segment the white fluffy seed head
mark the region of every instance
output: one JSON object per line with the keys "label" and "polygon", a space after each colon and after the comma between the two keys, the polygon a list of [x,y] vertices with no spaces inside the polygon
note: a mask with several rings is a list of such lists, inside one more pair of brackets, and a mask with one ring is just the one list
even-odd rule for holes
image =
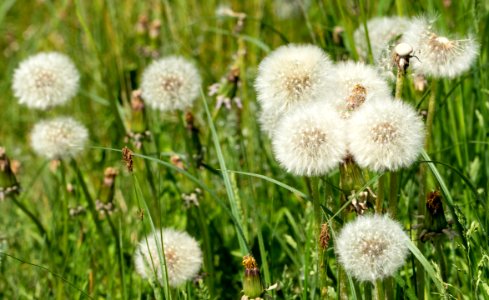
{"label": "white fluffy seed head", "polygon": [[304,176],[315,176],[324,175],[334,168],[342,161],[346,154],[346,143],[344,135],[344,122],[332,106],[327,103],[318,103],[299,108],[283,116],[278,123],[276,131],[273,135],[272,140],[275,156],[279,163],[289,172],[295,175]]}
{"label": "white fluffy seed head", "polygon": [[274,133],[276,130],[277,125],[283,114],[283,113],[277,110],[270,110],[272,109],[266,110],[260,109],[259,113],[258,114],[258,119],[260,126],[261,131],[267,135],[270,139],[272,138]]}
{"label": "white fluffy seed head", "polygon": [[432,29],[432,24],[425,18],[417,18],[411,22],[410,28],[403,36],[403,41],[413,46],[415,55],[418,57],[411,60],[411,67],[417,72],[435,78],[453,78],[458,76],[469,69],[474,62],[478,54],[479,46],[477,42],[471,37],[464,39],[457,40],[438,35]]}
{"label": "white fluffy seed head", "polygon": [[[390,48],[395,45],[404,32],[409,28],[409,19],[401,17],[379,17],[370,19],[367,23],[367,25],[372,52],[375,64],[378,64],[386,52],[390,52]],[[354,31],[354,38],[357,51],[361,59],[365,61],[368,59],[368,45],[363,24]]]}
{"label": "white fluffy seed head", "polygon": [[303,11],[307,11],[310,5],[310,0],[274,0],[273,5],[275,14],[278,18],[283,19],[288,19],[297,17],[301,15]]}
{"label": "white fluffy seed head", "polygon": [[362,167],[367,167],[374,171],[395,170],[411,165],[417,158],[423,146],[424,138],[424,126],[422,120],[411,106],[399,100],[394,100],[387,98],[382,101],[372,102],[365,105],[359,110],[349,119],[347,132],[349,147],[349,151],[353,156],[356,162]]}
{"label": "white fluffy seed head", "polygon": [[150,107],[163,111],[183,110],[191,107],[194,101],[199,95],[202,81],[199,73],[197,69],[192,63],[181,57],[177,56],[170,56],[152,62],[143,72],[141,83],[142,96],[145,101]]}
{"label": "white fluffy seed head", "polygon": [[373,282],[379,279],[383,279],[394,274],[404,263],[408,253],[407,241],[409,238],[398,223],[387,216],[372,215],[370,216],[360,216],[353,221],[346,224],[342,229],[335,242],[336,253],[339,261],[347,272],[360,281],[369,281]]}
{"label": "white fluffy seed head", "polygon": [[261,106],[265,111],[272,110],[276,110],[283,112],[287,110],[292,106],[306,103],[322,99],[329,93],[331,81],[331,71],[333,66],[331,61],[319,47],[312,45],[291,45],[293,44],[279,47],[262,60],[259,66],[258,74],[255,83],[255,87],[257,91],[257,97]]}
{"label": "white fluffy seed head", "polygon": [[69,57],[63,54],[55,52],[47,52],[34,55],[21,62],[19,66],[14,73],[12,87],[15,97],[18,98],[19,103],[23,104],[31,108],[45,110],[55,106],[63,104],[75,96],[78,90],[80,75],[74,64]]}
{"label": "white fluffy seed head", "polygon": [[160,259],[163,254],[162,250],[164,249],[164,257],[168,274],[168,282],[170,286],[177,287],[196,276],[202,265],[202,252],[196,240],[187,233],[168,228],[153,233],[142,239],[139,244],[134,256],[136,272],[142,277],[163,285],[164,281],[162,269],[163,263]]}
{"label": "white fluffy seed head", "polygon": [[334,88],[332,92],[333,96],[327,98],[340,113],[343,117],[348,118],[355,111],[361,107],[364,103],[376,101],[390,96],[390,90],[388,85],[385,81],[379,74],[375,68],[364,64],[349,61],[347,62],[341,62],[336,65],[334,69],[335,78],[333,80],[333,84]]}
{"label": "white fluffy seed head", "polygon": [[31,145],[33,149],[38,155],[43,156],[49,159],[59,159],[73,157],[83,150],[89,136],[86,128],[79,122],[69,117],[58,117],[58,118],[38,122],[34,127],[31,133]]}

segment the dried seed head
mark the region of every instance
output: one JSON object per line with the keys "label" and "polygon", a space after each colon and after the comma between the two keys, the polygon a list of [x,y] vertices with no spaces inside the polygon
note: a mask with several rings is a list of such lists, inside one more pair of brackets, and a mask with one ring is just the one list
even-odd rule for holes
{"label": "dried seed head", "polygon": [[125,163],[126,167],[127,168],[129,172],[133,172],[133,158],[132,152],[129,148],[125,147],[122,150],[122,158]]}

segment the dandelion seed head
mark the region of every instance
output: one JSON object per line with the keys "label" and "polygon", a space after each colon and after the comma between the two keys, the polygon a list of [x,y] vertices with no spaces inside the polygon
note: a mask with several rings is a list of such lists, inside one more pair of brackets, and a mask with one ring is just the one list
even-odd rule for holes
{"label": "dandelion seed head", "polygon": [[414,52],[418,59],[411,60],[411,65],[414,70],[419,73],[436,78],[453,78],[460,75],[469,69],[474,62],[478,54],[479,46],[477,42],[471,37],[464,39],[453,39],[439,35],[433,31],[431,22],[425,18],[418,18],[413,20],[409,29],[403,36],[403,41],[413,46]]}
{"label": "dandelion seed head", "polygon": [[70,58],[63,54],[55,52],[44,52],[33,55],[21,62],[17,69],[14,71],[12,87],[15,96],[20,103],[32,108],[45,110],[58,105],[64,104],[76,95],[79,85],[79,73]]}
{"label": "dandelion seed head", "polygon": [[[395,45],[404,32],[409,28],[410,22],[408,18],[398,17],[379,17],[370,19],[367,23],[367,27],[373,56],[375,65],[380,63],[381,59],[390,48]],[[368,45],[363,24],[361,25],[354,31],[354,39],[358,54],[363,61],[367,61],[368,57]]]}
{"label": "dandelion seed head", "polygon": [[308,11],[307,10],[310,5],[310,0],[275,0],[273,1],[275,15],[280,19],[284,20],[287,19],[295,18],[301,15],[302,10]]}
{"label": "dandelion seed head", "polygon": [[287,111],[291,107],[296,105],[315,101],[323,98],[327,95],[330,88],[328,88],[331,78],[332,63],[323,51],[316,46],[310,45],[287,45],[278,48],[270,54],[260,63],[255,85],[261,107],[266,111],[271,110]]}
{"label": "dandelion seed head", "polygon": [[38,155],[51,159],[59,159],[73,157],[82,151],[88,139],[88,132],[84,125],[69,117],[59,117],[57,118],[38,122],[34,127],[31,133],[31,145],[33,149]]}
{"label": "dandelion seed head", "polygon": [[143,278],[158,282],[163,285],[164,281],[162,269],[162,263],[160,260],[160,249],[164,251],[164,256],[168,273],[168,281],[170,286],[177,287],[196,276],[202,264],[202,253],[196,240],[187,233],[168,228],[153,233],[142,239],[139,244],[135,254],[135,265],[137,273]]}
{"label": "dandelion seed head", "polygon": [[333,88],[332,92],[333,96],[327,98],[336,108],[340,112],[344,118],[348,118],[355,111],[359,108],[366,102],[374,101],[385,98],[390,96],[390,90],[387,83],[379,74],[375,68],[361,63],[350,62],[340,62],[335,67],[335,77],[333,80]]}
{"label": "dandelion seed head", "polygon": [[378,279],[383,279],[392,275],[404,264],[406,257],[408,253],[407,242],[408,237],[399,224],[388,217],[389,216],[372,215],[370,216],[360,216],[353,221],[346,224],[341,231],[336,241],[336,251],[339,261],[349,274],[361,281],[369,281],[373,282]]}
{"label": "dandelion seed head", "polygon": [[142,96],[145,101],[150,107],[163,111],[183,110],[190,107],[199,94],[201,85],[201,78],[198,71],[194,65],[185,59],[177,56],[170,56],[152,62],[143,72],[141,83]]}
{"label": "dandelion seed head", "polygon": [[398,100],[393,100],[387,98],[382,101],[373,102],[366,104],[351,117],[348,122],[348,136],[349,150],[358,164],[362,167],[367,167],[375,171],[394,170],[411,165],[417,158],[423,146],[424,136],[424,126],[422,120],[411,106]]}
{"label": "dandelion seed head", "polygon": [[346,143],[343,132],[343,126],[344,122],[339,116],[337,112],[327,103],[315,103],[306,107],[302,107],[288,113],[278,122],[276,131],[272,137],[273,148],[276,158],[282,166],[289,172],[295,175],[304,176],[315,176],[325,174],[338,165],[343,159],[346,154]]}

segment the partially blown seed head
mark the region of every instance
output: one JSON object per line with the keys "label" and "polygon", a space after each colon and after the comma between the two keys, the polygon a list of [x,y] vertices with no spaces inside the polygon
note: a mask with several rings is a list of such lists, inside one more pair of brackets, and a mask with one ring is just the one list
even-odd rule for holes
{"label": "partially blown seed head", "polygon": [[272,138],[273,146],[276,158],[283,167],[289,172],[296,175],[307,176],[315,176],[325,174],[338,165],[342,160],[346,154],[346,142],[344,138],[343,127],[344,122],[339,116],[332,106],[326,103],[314,103],[312,105],[298,109],[284,116],[277,125],[277,129]]}
{"label": "partially blown seed head", "polygon": [[471,37],[463,39],[452,39],[439,35],[433,31],[431,22],[424,18],[419,18],[412,21],[410,28],[403,36],[403,41],[413,46],[414,52],[418,59],[411,59],[411,67],[418,73],[437,78],[453,78],[458,76],[469,69],[474,62],[478,54],[479,46],[477,42]]}
{"label": "partially blown seed head", "polygon": [[383,101],[374,102],[366,104],[357,113],[353,115],[348,124],[348,134],[349,150],[358,164],[363,167],[367,167],[375,171],[394,170],[411,165],[417,158],[423,146],[424,136],[424,127],[422,121],[413,108],[399,100],[392,100],[388,98]]}
{"label": "partially blown seed head", "polygon": [[89,136],[86,128],[79,122],[69,117],[59,117],[51,120],[38,122],[34,127],[31,134],[31,143],[32,147],[36,153],[49,159],[59,159],[73,157],[83,150]]}
{"label": "partially blown seed head", "polygon": [[407,243],[408,237],[399,224],[391,219],[387,216],[374,215],[372,216],[360,216],[353,221],[346,224],[341,231],[336,241],[336,251],[339,261],[347,272],[360,281],[375,281],[393,275],[404,263],[408,252]]}
{"label": "partially blown seed head", "polygon": [[34,55],[28,58],[21,63],[14,73],[12,86],[15,97],[17,97],[20,103],[32,108],[45,110],[55,106],[63,104],[75,96],[78,90],[79,82],[79,75],[78,71],[70,58],[63,54],[54,52],[47,52]]}
{"label": "partially blown seed head", "polygon": [[182,57],[174,56],[170,56],[152,62],[143,72],[141,84],[142,96],[145,101],[150,107],[164,111],[182,110],[191,107],[193,102],[199,94],[201,86],[201,78],[198,71],[194,65]]}
{"label": "partially blown seed head", "polygon": [[141,240],[135,254],[135,265],[137,273],[142,277],[159,283],[163,285],[164,281],[162,269],[164,263],[159,259],[165,257],[169,285],[173,287],[178,287],[186,281],[195,277],[200,269],[202,262],[202,253],[198,245],[197,241],[185,232],[177,231],[173,229],[163,229],[149,235]]}

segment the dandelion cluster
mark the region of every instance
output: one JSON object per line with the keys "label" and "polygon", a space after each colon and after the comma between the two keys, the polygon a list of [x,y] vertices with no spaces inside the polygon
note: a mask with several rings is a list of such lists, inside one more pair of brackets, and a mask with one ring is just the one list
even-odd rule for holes
{"label": "dandelion cluster", "polygon": [[261,107],[259,118],[262,130],[271,137],[275,156],[282,167],[292,174],[303,176],[317,176],[326,174],[340,164],[349,154],[361,166],[375,171],[396,170],[402,167],[407,167],[415,161],[422,147],[424,134],[422,121],[411,106],[392,99],[388,85],[375,68],[362,63],[342,62],[333,65],[321,50],[313,46],[293,46],[281,46],[261,62],[255,85]]}
{"label": "dandelion cluster", "polygon": [[34,127],[31,134],[31,143],[33,150],[39,155],[51,159],[59,159],[73,157],[83,150],[88,138],[88,131],[82,124],[70,117],[59,117],[51,120],[38,122]]}
{"label": "dandelion cluster", "polygon": [[162,259],[164,254],[169,285],[173,287],[177,287],[196,276],[202,264],[202,253],[196,240],[187,233],[168,228],[154,232],[142,239],[139,244],[134,257],[136,271],[144,278],[152,281],[159,282],[162,286],[164,282],[163,273],[164,267]]}
{"label": "dandelion cluster", "polygon": [[374,215],[370,216],[359,216],[353,221],[346,224],[342,229],[335,242],[337,255],[339,261],[346,271],[354,277],[361,281],[369,281],[373,282],[379,279],[383,279],[392,275],[404,264],[408,251],[407,243],[408,237],[399,224],[385,215]]}
{"label": "dandelion cluster", "polygon": [[143,72],[141,83],[142,97],[149,106],[160,111],[165,111],[182,110],[191,107],[194,101],[199,96],[201,85],[201,77],[196,67],[184,58],[177,56],[170,56],[152,62]]}
{"label": "dandelion cluster", "polygon": [[426,18],[417,18],[411,22],[411,26],[403,35],[403,41],[411,45],[414,49],[418,59],[412,60],[412,68],[418,73],[437,78],[453,78],[458,76],[469,69],[477,57],[479,45],[470,37],[458,40],[439,35],[433,31],[431,23]]}
{"label": "dandelion cluster", "polygon": [[45,110],[55,106],[63,104],[75,96],[78,90],[79,82],[79,75],[78,71],[70,58],[63,54],[55,52],[47,52],[34,55],[28,58],[21,63],[14,73],[12,86],[15,97],[18,98],[19,103],[24,104],[31,108]]}

